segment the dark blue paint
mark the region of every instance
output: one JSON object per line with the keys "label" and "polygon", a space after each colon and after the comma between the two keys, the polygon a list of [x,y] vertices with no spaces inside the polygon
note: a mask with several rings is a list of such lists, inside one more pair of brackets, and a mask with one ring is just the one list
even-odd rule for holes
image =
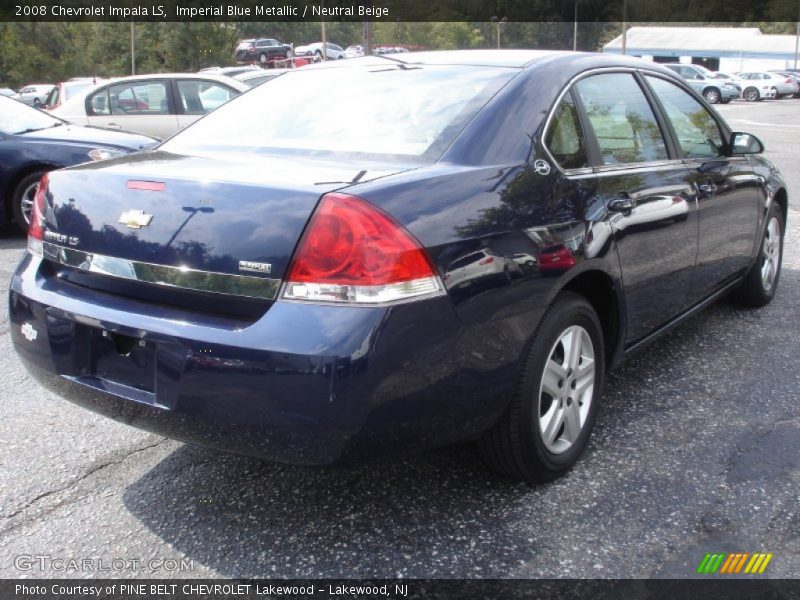
{"label": "dark blue paint", "polygon": [[[274,278],[282,276],[299,238],[322,193],[339,189],[362,197],[392,215],[424,245],[448,289],[447,296],[389,307],[346,307],[280,301],[259,303],[253,311],[231,310],[239,300],[135,286],[124,289],[95,276],[79,280],[26,255],[13,278],[10,295],[11,334],[18,353],[40,382],[71,400],[116,419],[178,439],[293,463],[327,464],[416,451],[480,435],[501,415],[513,391],[533,333],[549,303],[565,286],[586,293],[607,289],[602,315],[611,365],[640,339],[678,317],[752,265],[769,200],[785,186],[773,166],[763,158],[731,159],[728,169],[712,174],[723,184],[751,169],[756,178],[709,199],[698,198],[693,186],[703,166],[673,160],[665,169],[591,169],[579,176],[565,176],[556,168],[541,176],[530,166],[535,159],[550,160],[541,144],[544,120],[563,87],[578,73],[601,67],[646,65],[630,59],[584,54],[535,55],[540,57],[506,85],[473,120],[438,161],[430,165],[379,164],[229,155],[212,159],[155,152],[62,171],[51,177],[49,228],[79,237],[79,249],[141,260],[235,273],[238,260],[272,261]],[[133,233],[115,222],[119,212],[136,207],[156,214],[151,227]],[[638,193],[642,205],[627,214],[610,212],[607,205],[621,189]],[[165,181],[164,193],[126,190],[127,179]],[[469,273],[457,265],[482,251],[493,267]],[[214,208],[187,222],[183,206]],[[139,339],[145,344],[124,359],[118,350]],[[33,342],[21,335],[25,322],[39,330]],[[726,237],[727,216],[737,220],[735,237]],[[675,81],[681,80],[656,65],[646,64]]]}

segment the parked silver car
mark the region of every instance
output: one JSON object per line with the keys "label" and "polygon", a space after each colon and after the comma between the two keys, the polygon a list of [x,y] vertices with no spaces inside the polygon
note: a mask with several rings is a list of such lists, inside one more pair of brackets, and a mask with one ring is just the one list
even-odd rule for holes
{"label": "parked silver car", "polygon": [[681,64],[675,63],[673,64],[664,64],[664,66],[677,73],[696,91],[705,97],[710,104],[727,103],[742,96],[742,89],[737,82],[721,77],[699,65]]}
{"label": "parked silver car", "polygon": [[18,93],[12,96],[15,99],[32,106],[42,106],[48,95],[55,85],[51,84],[28,84],[20,89]]}

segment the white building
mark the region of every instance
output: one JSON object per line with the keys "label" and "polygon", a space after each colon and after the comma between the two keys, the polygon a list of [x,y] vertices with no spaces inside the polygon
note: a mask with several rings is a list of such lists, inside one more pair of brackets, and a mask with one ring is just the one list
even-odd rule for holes
{"label": "white building", "polygon": [[[627,33],[626,54],[658,62],[676,62],[700,64],[714,71],[731,72],[793,68],[800,68],[800,60],[796,60],[797,38],[793,35],[782,35],[764,34],[757,28],[691,27],[630,27]],[[622,35],[605,44],[602,51],[608,53],[622,53]]]}

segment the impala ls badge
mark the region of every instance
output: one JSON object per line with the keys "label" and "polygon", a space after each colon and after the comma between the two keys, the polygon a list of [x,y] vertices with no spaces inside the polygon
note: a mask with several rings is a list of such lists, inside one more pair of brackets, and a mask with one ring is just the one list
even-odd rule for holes
{"label": "impala ls badge", "polygon": [[247,271],[265,273],[271,273],[271,263],[263,263],[241,260],[239,262],[239,271]]}
{"label": "impala ls badge", "polygon": [[142,210],[126,210],[120,217],[118,222],[127,226],[128,228],[137,229],[148,226],[154,215],[144,213]]}

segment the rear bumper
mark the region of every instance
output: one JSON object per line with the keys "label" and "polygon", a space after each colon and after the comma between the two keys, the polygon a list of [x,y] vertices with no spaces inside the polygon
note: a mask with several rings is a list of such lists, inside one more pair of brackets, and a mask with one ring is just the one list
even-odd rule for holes
{"label": "rear bumper", "polygon": [[169,437],[210,447],[296,464],[321,465],[412,453],[474,436],[488,428],[506,406],[525,340],[516,321],[497,321],[481,326],[465,326],[458,320],[447,297],[388,307],[346,307],[277,302],[254,324],[186,313],[95,291],[44,277],[39,271],[40,259],[26,255],[12,280],[9,296],[10,329],[15,349],[33,376],[43,385],[71,401],[119,421]]}

